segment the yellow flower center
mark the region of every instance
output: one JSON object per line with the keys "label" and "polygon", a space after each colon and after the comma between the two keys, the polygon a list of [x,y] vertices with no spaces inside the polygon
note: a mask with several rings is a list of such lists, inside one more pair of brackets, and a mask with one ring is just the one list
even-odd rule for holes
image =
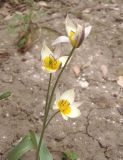
{"label": "yellow flower center", "polygon": [[44,67],[48,70],[54,70],[52,71],[59,69],[61,65],[61,64],[60,60],[54,58],[54,57],[50,55],[48,56],[43,59]]}
{"label": "yellow flower center", "polygon": [[75,35],[75,32],[71,31],[69,34],[69,38],[73,47],[74,46],[76,45]]}
{"label": "yellow flower center", "polygon": [[62,99],[58,101],[57,104],[58,107],[61,113],[63,113],[65,115],[69,114],[71,111],[70,102],[69,104],[68,100]]}

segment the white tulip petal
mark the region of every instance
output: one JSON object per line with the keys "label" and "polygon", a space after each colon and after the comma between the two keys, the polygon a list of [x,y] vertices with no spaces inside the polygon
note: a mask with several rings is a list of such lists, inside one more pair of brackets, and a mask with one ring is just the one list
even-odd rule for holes
{"label": "white tulip petal", "polygon": [[75,94],[74,89],[69,89],[71,90],[68,90],[61,95],[60,99],[65,99],[69,101],[69,103],[73,104],[71,103],[73,103],[75,98]]}
{"label": "white tulip petal", "polygon": [[80,116],[81,114],[80,110],[78,108],[72,107],[71,108],[72,110],[67,116],[71,118],[75,118]]}
{"label": "white tulip petal", "polygon": [[42,59],[43,58],[47,57],[45,56],[53,55],[52,51],[48,48],[45,42],[43,42],[43,46],[41,52]]}
{"label": "white tulip petal", "polygon": [[72,31],[75,32],[76,32],[76,26],[72,20],[70,19],[68,15],[67,16],[65,22],[66,30],[68,34]]}
{"label": "white tulip petal", "polygon": [[68,58],[68,56],[63,56],[59,58],[60,62],[62,63],[61,67],[63,67],[65,64]]}
{"label": "white tulip petal", "polygon": [[92,26],[87,26],[89,27],[85,27],[85,34],[84,39],[86,39],[90,33],[92,28]]}
{"label": "white tulip petal", "polygon": [[63,118],[63,119],[68,120],[68,117],[65,115],[61,113]]}
{"label": "white tulip petal", "polygon": [[77,23],[77,28],[76,33],[74,39],[75,37],[76,44],[75,42],[75,47],[78,48],[81,44],[83,41],[85,36],[84,35],[84,26],[82,26],[78,24]]}
{"label": "white tulip petal", "polygon": [[53,107],[54,110],[57,110],[58,109],[57,105],[54,104]]}
{"label": "white tulip petal", "polygon": [[81,106],[82,102],[74,102],[72,105],[72,107],[79,108],[77,107]]}
{"label": "white tulip petal", "polygon": [[68,37],[66,36],[62,36],[58,37],[55,41],[53,41],[52,45],[55,45],[61,43],[65,43],[65,42],[69,43],[70,42]]}
{"label": "white tulip petal", "polygon": [[54,73],[58,70],[52,70],[47,68],[43,66],[42,67],[43,70],[48,72],[49,73]]}
{"label": "white tulip petal", "polygon": [[61,52],[61,48],[58,46],[56,47],[54,47],[54,51],[53,52],[55,56],[55,57],[57,60],[60,56]]}

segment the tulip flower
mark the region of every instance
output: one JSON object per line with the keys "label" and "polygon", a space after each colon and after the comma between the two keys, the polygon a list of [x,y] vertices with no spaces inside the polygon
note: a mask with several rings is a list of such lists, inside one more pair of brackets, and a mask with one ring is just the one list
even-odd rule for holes
{"label": "tulip flower", "polygon": [[41,54],[43,66],[42,68],[48,72],[49,73],[53,73],[55,72],[62,67],[63,67],[68,57],[69,56],[63,56],[59,58],[58,59],[57,55],[55,55],[46,45],[44,41],[43,46],[41,52]]}
{"label": "tulip flower", "polygon": [[69,89],[71,90],[68,90],[65,92],[60,96],[60,95],[59,91],[56,95],[56,99],[55,103],[53,107],[53,109],[58,110],[59,110],[62,116],[65,120],[68,120],[68,118],[75,118],[79,116],[81,115],[79,114],[81,114],[79,109],[78,108],[81,104],[81,102],[74,102],[75,96],[75,94],[74,89]]}
{"label": "tulip flower", "polygon": [[67,16],[65,22],[66,29],[67,33],[68,36],[61,36],[56,39],[53,43],[52,45],[57,45],[55,44],[66,42],[70,42],[74,48],[78,48],[82,43],[84,39],[85,40],[88,36],[90,34],[92,26],[91,28],[91,26],[85,27],[78,24],[74,22],[70,19],[68,15]]}

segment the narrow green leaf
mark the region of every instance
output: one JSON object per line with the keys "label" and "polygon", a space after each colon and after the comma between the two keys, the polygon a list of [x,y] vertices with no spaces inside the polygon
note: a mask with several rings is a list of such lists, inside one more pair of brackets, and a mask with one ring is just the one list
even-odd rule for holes
{"label": "narrow green leaf", "polygon": [[27,43],[29,34],[27,33],[26,33],[18,40],[17,45],[19,48],[23,48],[25,45]]}
{"label": "narrow green leaf", "polygon": [[40,150],[40,155],[39,153],[40,159],[41,160],[53,160],[53,158],[51,154],[48,149],[44,143],[42,143]]}
{"label": "narrow green leaf", "polygon": [[[27,152],[33,149],[37,149],[38,143],[39,145],[39,141],[40,139],[38,135],[36,135],[33,131],[29,131],[31,132],[23,138],[20,143],[18,143],[15,147],[8,155],[7,160],[17,160],[21,158],[21,156],[22,156]],[[49,151],[44,143],[42,143],[42,145],[40,149],[40,160],[53,160],[53,158]]]}
{"label": "narrow green leaf", "polygon": [[[45,144],[44,145],[43,141],[40,149],[39,157],[40,155],[40,160],[53,160],[53,158],[51,154]],[[31,130],[30,134],[33,142],[36,146],[38,146],[40,138],[40,137],[33,132]]]}
{"label": "narrow green leaf", "polygon": [[0,95],[0,100],[8,98],[10,96],[11,96],[12,93],[9,91],[7,91],[1,94]]}
{"label": "narrow green leaf", "polygon": [[30,150],[31,150],[35,147],[34,146],[31,139],[30,134],[27,135],[22,139],[20,143],[18,143],[12,151],[8,154],[8,158],[6,159],[11,160],[17,160],[23,155]]}
{"label": "narrow green leaf", "polygon": [[30,131],[30,135],[32,142],[34,145],[37,150],[38,145],[36,137],[37,136],[31,129]]}

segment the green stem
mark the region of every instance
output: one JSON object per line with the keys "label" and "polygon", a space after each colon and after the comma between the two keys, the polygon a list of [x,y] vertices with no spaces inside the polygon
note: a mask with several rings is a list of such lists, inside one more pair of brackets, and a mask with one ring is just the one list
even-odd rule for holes
{"label": "green stem", "polygon": [[64,66],[61,70],[57,78],[53,87],[49,101],[47,108],[47,110],[46,117],[47,117],[49,112],[52,101],[55,90],[59,80],[61,76],[69,61],[72,56],[75,49],[74,47],[73,47],[66,62]]}
{"label": "green stem", "polygon": [[39,142],[36,156],[36,160],[39,160],[39,154],[41,146],[44,133],[45,129],[45,127],[47,119],[46,112],[47,114],[47,108],[49,95],[51,83],[52,75],[50,72],[50,76],[49,81],[47,94],[46,99],[45,109],[44,118],[42,130]]}
{"label": "green stem", "polygon": [[45,112],[44,117],[47,112],[47,109],[49,97],[50,90],[52,77],[52,73],[50,73],[50,75],[48,87],[46,98],[45,110],[44,114]]}
{"label": "green stem", "polygon": [[44,134],[46,123],[49,112],[53,97],[56,87],[61,76],[63,72],[69,61],[72,56],[73,53],[75,49],[74,46],[70,53],[68,58],[64,66],[61,70],[59,74],[53,87],[49,101],[47,99],[46,103],[45,107],[46,107],[45,111],[45,115],[43,125],[41,134],[39,143],[36,157],[36,160],[39,160],[39,154],[42,141]]}
{"label": "green stem", "polygon": [[49,124],[54,117],[60,112],[58,111],[54,113],[47,122],[45,126],[45,130]]}

